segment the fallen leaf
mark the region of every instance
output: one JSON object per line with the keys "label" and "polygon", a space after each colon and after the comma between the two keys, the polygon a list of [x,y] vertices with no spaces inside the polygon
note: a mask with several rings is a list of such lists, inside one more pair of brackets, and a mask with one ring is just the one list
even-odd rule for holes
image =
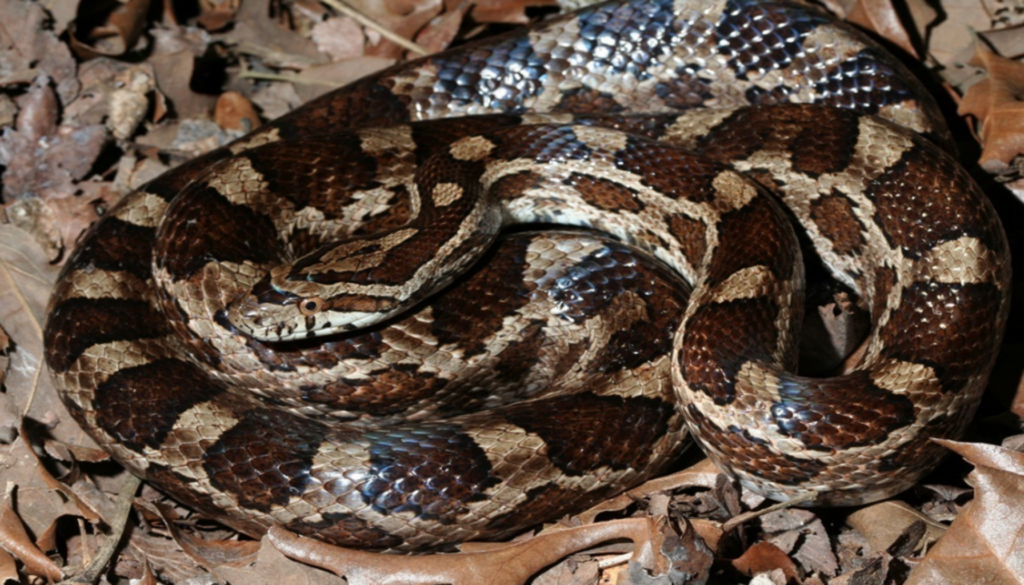
{"label": "fallen leaf", "polygon": [[415,36],[415,41],[429,53],[436,53],[448,47],[458,32],[465,16],[471,5],[467,0],[459,3],[456,7],[433,19]]}
{"label": "fallen leaf", "polygon": [[20,583],[20,577],[18,573],[16,563],[14,559],[8,552],[0,548],[0,583],[9,584],[13,584]]}
{"label": "fallen leaf", "polygon": [[6,394],[16,402],[20,415],[31,414],[38,420],[45,418],[43,410],[57,406],[56,392],[42,362],[43,354],[42,335],[46,305],[58,270],[50,264],[41,247],[24,231],[8,224],[0,224],[0,326],[15,343],[16,349],[9,356],[10,363],[5,382]]}
{"label": "fallen leaf", "polygon": [[898,501],[885,501],[865,507],[854,512],[847,517],[847,523],[862,533],[869,541],[874,551],[887,551],[909,527],[916,522],[922,522],[926,530],[925,535],[913,550],[920,551],[939,539],[946,530],[946,526],[933,520],[926,515],[906,504]]}
{"label": "fallen leaf", "polygon": [[550,6],[562,3],[564,9],[564,3],[556,0],[475,0],[471,17],[478,22],[491,23],[525,24],[530,21],[525,12],[526,7],[537,6]]}
{"label": "fallen leaf", "polygon": [[17,514],[11,506],[11,498],[15,488],[14,483],[7,483],[4,500],[0,505],[0,544],[24,564],[27,573],[56,581],[63,578],[63,573],[58,566],[41,551],[36,546],[29,537],[22,523]]}
{"label": "fallen leaf", "polygon": [[217,100],[214,112],[214,119],[221,128],[247,133],[260,126],[260,119],[255,109],[250,101],[239,92],[229,91],[220,95]]}
{"label": "fallen leaf", "polygon": [[90,59],[99,56],[121,56],[133,47],[143,32],[146,23],[150,0],[127,0],[114,4],[115,8],[107,14],[97,13],[97,7],[103,7],[103,3],[82,2],[79,7],[79,15],[75,22],[69,24],[70,37],[69,44],[81,59]]}
{"label": "fallen leaf", "polygon": [[46,24],[49,17],[43,7],[44,3],[28,0],[6,0],[0,3],[0,22],[7,23],[0,38],[0,79],[0,86],[29,83],[43,73],[55,82],[56,92],[63,106],[69,104],[77,97],[80,86],[76,76],[76,65],[69,49]]}
{"label": "fallen leaf", "polygon": [[[385,2],[377,0],[351,0],[346,2],[379,27],[405,39],[411,39],[434,18],[439,15],[444,7],[442,0],[392,0]],[[368,44],[365,50],[366,55],[392,59],[400,59],[407,49],[382,37],[381,33],[369,27],[365,32]]]}
{"label": "fallen leaf", "polygon": [[830,576],[836,575],[839,571],[839,563],[833,551],[829,535],[820,518],[811,511],[793,508],[779,510],[760,517],[761,528],[768,534],[766,540],[777,546],[792,558],[808,573],[819,573]]}
{"label": "fallen leaf", "polygon": [[[350,585],[402,583],[407,585],[445,583],[456,585],[486,582],[492,585],[520,585],[544,567],[565,556],[609,540],[627,539],[634,543],[633,560],[638,568],[652,575],[665,575],[674,564],[671,560],[701,554],[694,543],[690,554],[676,552],[670,557],[665,556],[664,547],[685,544],[677,538],[673,543],[662,531],[666,522],[650,518],[634,518],[599,523],[551,532],[520,542],[482,552],[418,556],[383,555],[338,547],[295,535],[280,527],[271,528],[267,535],[275,546],[290,557],[331,571],[346,578]],[[705,547],[703,553],[708,555],[707,567],[710,568],[710,556]]]}
{"label": "fallen leaf", "polygon": [[313,26],[311,33],[318,50],[330,57],[331,61],[341,61],[363,55],[366,40],[362,29],[354,19],[346,16],[327,18]]}
{"label": "fallen leaf", "polygon": [[978,575],[985,575],[988,585],[1024,583],[1024,509],[1020,504],[1024,499],[1024,454],[992,445],[939,440],[938,442],[961,455],[975,466],[968,479],[975,489],[975,498],[958,517],[910,575],[907,585],[933,585],[958,584],[976,582]]}
{"label": "fallen leaf", "polygon": [[1006,28],[984,31],[978,33],[994,50],[995,52],[1008,58],[1015,59],[1024,56],[1024,24]]}
{"label": "fallen leaf", "polygon": [[233,583],[243,583],[247,585],[276,585],[282,583],[293,585],[344,585],[344,580],[326,571],[290,560],[276,548],[267,536],[258,543],[259,547],[255,560],[250,566],[242,567],[225,566],[217,569],[216,574]]}
{"label": "fallen leaf", "polygon": [[228,26],[235,17],[242,0],[200,0],[199,5],[200,9],[200,13],[196,20],[198,24],[207,30],[212,31],[218,31]]}
{"label": "fallen leaf", "polygon": [[259,544],[253,541],[224,540],[204,539],[179,529],[173,519],[169,518],[162,507],[152,502],[144,501],[139,503],[162,520],[174,540],[181,548],[183,552],[199,565],[214,573],[221,567],[243,567],[250,564],[255,558]]}
{"label": "fallen leaf", "polygon": [[987,172],[998,173],[1008,170],[1014,157],[1024,154],[1024,63],[1018,63],[995,54],[979,41],[975,46],[975,55],[971,62],[987,71],[987,78],[972,86],[965,95],[958,109],[958,114],[975,116],[980,126],[979,133],[983,147],[979,163]]}
{"label": "fallen leaf", "polygon": [[749,548],[738,558],[731,561],[732,566],[745,575],[750,576],[776,569],[781,569],[787,578],[796,580],[799,576],[797,567],[787,554],[774,545],[768,542],[759,542]]}
{"label": "fallen leaf", "polygon": [[170,101],[179,119],[200,118],[207,117],[212,110],[216,101],[216,96],[197,93],[191,88],[191,82],[195,66],[195,58],[191,50],[186,49],[173,53],[154,55],[149,61],[153,68],[157,87]]}
{"label": "fallen leaf", "polygon": [[270,0],[246,0],[241,6],[236,16],[233,28],[225,34],[225,41],[238,44],[243,52],[259,55],[267,64],[278,65],[289,68],[300,68],[325,61],[324,56],[318,52],[315,45],[312,41],[282,27],[270,17]]}
{"label": "fallen leaf", "polygon": [[874,32],[883,38],[898,46],[909,55],[915,58],[920,57],[891,0],[858,0],[847,16],[847,20]]}
{"label": "fallen leaf", "polygon": [[715,487],[721,472],[709,459],[702,459],[696,464],[682,471],[676,473],[651,480],[616,497],[607,500],[578,515],[578,517],[583,524],[593,523],[599,514],[609,512],[620,511],[640,500],[654,494],[671,492],[672,490],[698,487],[710,490]]}

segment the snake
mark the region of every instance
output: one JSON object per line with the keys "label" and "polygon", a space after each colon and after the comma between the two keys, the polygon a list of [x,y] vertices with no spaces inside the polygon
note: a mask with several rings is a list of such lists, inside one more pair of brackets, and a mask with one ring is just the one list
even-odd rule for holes
{"label": "snake", "polygon": [[[45,357],[67,410],[98,444],[133,473],[203,514],[256,537],[275,525],[337,545],[396,551],[435,549],[473,539],[501,539],[621,493],[671,467],[691,436],[715,464],[746,487],[775,500],[810,498],[809,505],[858,505],[892,496],[917,483],[944,455],[934,438],[958,438],[974,414],[998,349],[1008,311],[1009,253],[1002,227],[984,193],[946,150],[951,141],[934,99],[899,61],[864,34],[813,7],[774,0],[627,0],[592,6],[383,70],[326,94],[232,143],[178,166],[125,196],[82,236],[57,281],[45,324]],[[858,365],[829,377],[803,377],[795,365],[804,302],[804,254],[816,254],[835,280],[852,291],[872,322]]]}

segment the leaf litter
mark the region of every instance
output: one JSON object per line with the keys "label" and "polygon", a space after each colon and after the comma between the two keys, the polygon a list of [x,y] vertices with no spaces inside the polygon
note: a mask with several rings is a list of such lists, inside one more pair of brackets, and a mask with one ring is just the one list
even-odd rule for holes
{"label": "leaf litter", "polygon": [[[0,206],[0,474],[6,486],[0,513],[0,578],[8,582],[88,576],[93,582],[288,583],[759,583],[784,584],[963,583],[983,574],[993,583],[1023,583],[1024,451],[1021,317],[1015,313],[981,414],[967,443],[947,444],[957,455],[919,487],[892,500],[854,509],[813,510],[779,507],[735,485],[693,448],[678,470],[583,512],[504,543],[468,543],[448,555],[380,555],[331,547],[278,530],[256,542],[176,504],[147,486],[137,490],[74,423],[59,400],[42,363],[42,326],[49,288],[81,231],[127,192],[181,162],[231,140],[318,95],[397,62],[555,11],[546,0],[355,0],[346,4],[305,0],[121,0],[109,2],[0,0]],[[933,84],[966,119],[954,122],[962,159],[987,187],[1014,243],[1019,241],[1020,206],[1011,196],[1024,197],[1024,12],[1010,0],[824,0],[826,7],[877,34],[931,75]],[[864,323],[843,292],[825,292],[817,304],[821,324],[813,345],[834,345],[830,369],[855,350]],[[105,543],[120,543],[111,562],[88,569]],[[113,518],[129,513],[123,531]]]}

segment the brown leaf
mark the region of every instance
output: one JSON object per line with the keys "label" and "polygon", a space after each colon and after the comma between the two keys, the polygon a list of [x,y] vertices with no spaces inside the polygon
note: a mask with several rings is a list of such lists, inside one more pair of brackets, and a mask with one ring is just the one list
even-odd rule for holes
{"label": "brown leaf", "polygon": [[292,68],[299,68],[326,61],[312,41],[282,27],[269,16],[270,0],[245,0],[238,11],[233,28],[224,35],[226,40],[240,45],[242,51],[260,55],[267,64],[275,64]]}
{"label": "brown leaf", "polygon": [[32,237],[22,230],[8,224],[0,224],[0,325],[16,344],[16,351],[10,355],[10,366],[6,380],[6,393],[16,401],[20,413],[33,415],[38,421],[46,418],[40,409],[55,405],[56,393],[51,384],[48,373],[43,370],[42,330],[45,319],[46,304],[58,270],[48,262],[46,255]]}
{"label": "brown leaf", "polygon": [[798,570],[794,562],[781,550],[773,544],[766,542],[760,542],[750,547],[738,558],[730,562],[736,569],[747,576],[752,576],[760,573],[769,572],[775,569],[781,569],[787,578],[795,580],[799,577]]}
{"label": "brown leaf", "polygon": [[666,493],[673,490],[697,487],[709,489],[714,489],[721,472],[709,459],[703,459],[696,464],[682,471],[676,473],[651,480],[618,496],[605,501],[578,515],[578,517],[583,524],[593,523],[597,516],[602,513],[622,510],[639,500],[657,493]]}
{"label": "brown leaf", "polygon": [[893,5],[891,0],[858,0],[847,16],[847,20],[875,32],[882,37],[896,45],[915,58],[919,58],[919,54],[914,46]]}
{"label": "brown leaf", "polygon": [[1024,582],[1024,566],[1020,562],[1024,557],[1024,515],[1020,504],[1024,499],[1024,454],[996,446],[940,440],[941,444],[960,454],[976,467],[968,478],[975,488],[975,499],[958,517],[910,575],[908,585],[936,585],[969,583],[976,582],[979,575],[985,575],[986,583],[994,585]]}
{"label": "brown leaf", "polygon": [[[443,8],[442,0],[391,0],[384,2],[377,0],[350,0],[348,3],[381,27],[388,30],[405,39],[411,39],[436,16],[440,14]],[[368,29],[365,32],[369,44],[365,51],[366,55],[392,59],[402,58],[406,49],[382,38],[379,32]]]}
{"label": "brown leaf", "polygon": [[79,57],[83,59],[90,59],[100,56],[121,56],[134,46],[144,29],[149,8],[150,0],[127,0],[116,4],[114,10],[107,14],[102,22],[96,21],[104,16],[88,12],[103,4],[84,2],[80,4],[78,19],[69,25],[70,35],[69,43]]}
{"label": "brown leaf", "polygon": [[761,517],[760,522],[762,529],[769,534],[767,540],[785,552],[808,573],[819,573],[832,576],[839,571],[839,563],[832,549],[831,541],[823,523],[812,511],[791,508],[776,511]]}
{"label": "brown leaf", "polygon": [[1024,23],[1011,27],[981,32],[978,34],[999,54],[1014,59],[1024,56]]}
{"label": "brown leaf", "polygon": [[446,12],[439,17],[434,19],[416,35],[415,41],[429,53],[436,53],[448,47],[459,31],[465,15],[471,6],[470,2],[462,1],[455,8]]}
{"label": "brown leaf", "polygon": [[927,52],[934,60],[950,69],[965,61],[960,56],[965,50],[969,52],[974,40],[972,31],[986,30],[992,26],[992,13],[990,8],[986,6],[985,0],[947,0],[937,3],[926,0],[913,0],[908,3],[911,13],[939,11],[939,17],[925,20],[915,18],[920,37],[928,40]]}
{"label": "brown leaf", "polygon": [[76,64],[67,46],[61,42],[46,23],[49,17],[43,7],[43,3],[27,0],[8,0],[0,3],[0,22],[5,23],[0,41],[0,86],[30,82],[43,73],[54,80],[61,103],[67,105],[73,101],[79,90],[79,83],[75,76]]}
{"label": "brown leaf", "polygon": [[[295,84],[297,93],[303,101],[311,100],[331,90],[381,70],[393,64],[395,60],[374,56],[367,55],[338,62],[311,66],[303,70],[300,76],[296,78]],[[303,83],[306,81],[315,81],[315,83]]]}
{"label": "brown leaf", "polygon": [[212,31],[218,31],[229,25],[234,18],[240,6],[241,0],[200,0],[200,14],[196,19],[198,24],[207,30]]}
{"label": "brown leaf", "polygon": [[248,566],[228,566],[218,568],[215,573],[233,583],[243,583],[247,585],[274,585],[285,583],[292,585],[343,585],[345,581],[329,572],[294,561],[288,558],[275,547],[269,538],[264,537],[261,542],[254,562]]}
{"label": "brown leaf", "polygon": [[190,86],[195,66],[195,60],[191,50],[186,49],[172,53],[155,55],[148,60],[153,65],[157,88],[170,100],[179,119],[207,117],[213,108],[217,98],[211,95],[195,93]]}
{"label": "brown leaf", "polygon": [[13,557],[0,547],[0,583],[8,584],[21,583],[17,570],[16,562]]}
{"label": "brown leaf", "polygon": [[8,483],[4,499],[0,507],[0,545],[23,563],[27,572],[33,575],[45,577],[56,582],[64,577],[60,568],[41,551],[35,545],[29,537],[22,523],[17,514],[11,506],[11,499],[15,484]]}
{"label": "brown leaf", "polygon": [[525,24],[530,21],[525,12],[526,8],[532,6],[551,6],[557,4],[557,0],[477,0],[474,4],[474,8],[471,14],[472,18],[478,22],[487,23],[498,23]]}
{"label": "brown leaf", "polygon": [[971,63],[985,69],[988,74],[987,78],[972,86],[967,92],[959,106],[958,114],[975,116],[980,126],[979,133],[983,147],[979,163],[987,172],[998,173],[1008,170],[1014,157],[1024,154],[1024,64],[1007,59],[993,53],[981,41],[975,44],[975,55]]}
{"label": "brown leaf", "polygon": [[332,61],[341,61],[363,55],[366,41],[363,30],[354,19],[346,16],[340,16],[326,19],[314,25],[311,32],[312,38],[320,52],[329,56]]}
{"label": "brown leaf", "polygon": [[176,523],[169,517],[161,506],[147,501],[140,501],[138,505],[142,506],[162,520],[176,543],[181,547],[182,551],[198,564],[214,572],[220,567],[226,566],[241,567],[251,564],[255,559],[259,544],[253,541],[223,540],[204,539],[179,529]]}
{"label": "brown leaf", "polygon": [[16,131],[4,133],[0,138],[0,163],[6,167],[3,178],[8,220],[29,232],[46,249],[49,260],[56,261],[64,250],[61,226],[54,216],[56,210],[51,206],[52,200],[71,197],[76,191],[76,183],[89,173],[107,140],[106,130],[100,125],[77,127],[57,124],[57,104],[48,79],[42,75],[23,98]]}
{"label": "brown leaf", "polygon": [[250,101],[240,93],[228,90],[219,96],[216,103],[214,119],[220,127],[226,130],[234,130],[247,133],[260,126],[260,119],[255,109]]}
{"label": "brown leaf", "polygon": [[885,501],[858,510],[847,517],[847,523],[859,531],[867,538],[875,552],[887,551],[911,525],[917,522],[923,522],[926,529],[925,535],[913,550],[921,550],[939,539],[946,530],[946,526],[933,520],[924,514],[902,502],[896,501]]}
{"label": "brown leaf", "polygon": [[[665,575],[672,563],[663,551],[666,544],[670,549],[684,543],[677,539],[673,542],[662,533],[664,523],[651,518],[635,518],[605,522],[550,532],[528,540],[483,552],[405,557],[377,554],[331,546],[315,540],[297,536],[280,527],[271,528],[268,535],[274,545],[288,556],[331,571],[346,578],[350,585],[402,582],[409,585],[443,583],[456,585],[486,582],[493,585],[518,585],[525,582],[542,568],[565,556],[609,540],[626,539],[634,542],[633,561],[650,575]],[[674,553],[671,558],[675,559],[701,553],[695,548],[688,553]]]}

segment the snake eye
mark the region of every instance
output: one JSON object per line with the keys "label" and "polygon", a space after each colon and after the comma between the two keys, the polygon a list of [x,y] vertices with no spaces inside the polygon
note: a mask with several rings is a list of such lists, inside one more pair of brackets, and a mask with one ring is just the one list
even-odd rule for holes
{"label": "snake eye", "polygon": [[320,312],[324,305],[324,301],[319,297],[308,297],[299,302],[299,310],[302,315],[309,316]]}

